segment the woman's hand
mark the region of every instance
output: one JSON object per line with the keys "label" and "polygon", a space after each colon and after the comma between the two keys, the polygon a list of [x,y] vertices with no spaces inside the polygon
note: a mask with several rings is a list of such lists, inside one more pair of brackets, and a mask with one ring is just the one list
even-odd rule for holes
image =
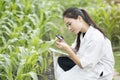
{"label": "woman's hand", "polygon": [[57,47],[66,51],[71,59],[81,68],[82,68],[82,65],[81,65],[79,57],[77,57],[75,53],[69,45],[63,40],[56,39],[56,45]]}
{"label": "woman's hand", "polygon": [[56,42],[55,40],[56,44],[56,45],[59,49],[66,50],[70,47],[64,40],[60,40],[56,38]]}

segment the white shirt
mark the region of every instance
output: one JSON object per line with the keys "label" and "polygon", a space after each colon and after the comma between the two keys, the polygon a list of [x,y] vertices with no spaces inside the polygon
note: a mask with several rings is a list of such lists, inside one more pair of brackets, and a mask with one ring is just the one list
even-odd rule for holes
{"label": "white shirt", "polygon": [[[81,42],[80,47],[77,53],[76,53],[80,60],[81,66],[82,64],[83,69],[82,69],[78,66],[76,65],[71,69],[70,70],[65,72],[65,71],[62,70],[59,66],[59,65],[55,68],[56,72],[55,71],[56,75],[57,76],[55,76],[57,80],[112,80],[113,73],[114,67],[114,60],[111,44],[109,40],[110,39],[105,38],[102,33],[98,30],[94,28],[91,25],[83,38],[81,34],[80,38]],[[72,48],[75,48],[76,43],[76,39],[72,46]],[[101,72],[103,72],[103,76],[101,78],[100,76]]]}

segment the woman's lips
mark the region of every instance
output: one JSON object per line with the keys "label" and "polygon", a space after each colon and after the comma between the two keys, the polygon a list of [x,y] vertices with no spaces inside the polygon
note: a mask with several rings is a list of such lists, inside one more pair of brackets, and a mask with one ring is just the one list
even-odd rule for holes
{"label": "woman's lips", "polygon": [[74,30],[71,30],[71,32],[74,32]]}

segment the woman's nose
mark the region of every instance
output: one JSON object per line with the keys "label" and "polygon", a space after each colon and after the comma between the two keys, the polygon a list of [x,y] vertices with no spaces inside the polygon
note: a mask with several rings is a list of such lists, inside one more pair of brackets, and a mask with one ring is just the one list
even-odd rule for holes
{"label": "woman's nose", "polygon": [[71,30],[71,28],[72,27],[68,26],[68,29]]}

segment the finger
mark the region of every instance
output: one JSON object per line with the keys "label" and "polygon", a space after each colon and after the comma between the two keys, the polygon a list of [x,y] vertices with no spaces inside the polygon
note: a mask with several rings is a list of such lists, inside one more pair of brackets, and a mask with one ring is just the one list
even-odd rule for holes
{"label": "finger", "polygon": [[58,45],[62,45],[60,43],[62,42],[56,41],[57,46]]}
{"label": "finger", "polygon": [[55,45],[60,49],[62,49],[62,46],[57,44]]}
{"label": "finger", "polygon": [[56,37],[55,40],[56,41],[59,39]]}
{"label": "finger", "polygon": [[55,41],[62,42],[65,40],[61,40],[56,37],[55,40]]}

